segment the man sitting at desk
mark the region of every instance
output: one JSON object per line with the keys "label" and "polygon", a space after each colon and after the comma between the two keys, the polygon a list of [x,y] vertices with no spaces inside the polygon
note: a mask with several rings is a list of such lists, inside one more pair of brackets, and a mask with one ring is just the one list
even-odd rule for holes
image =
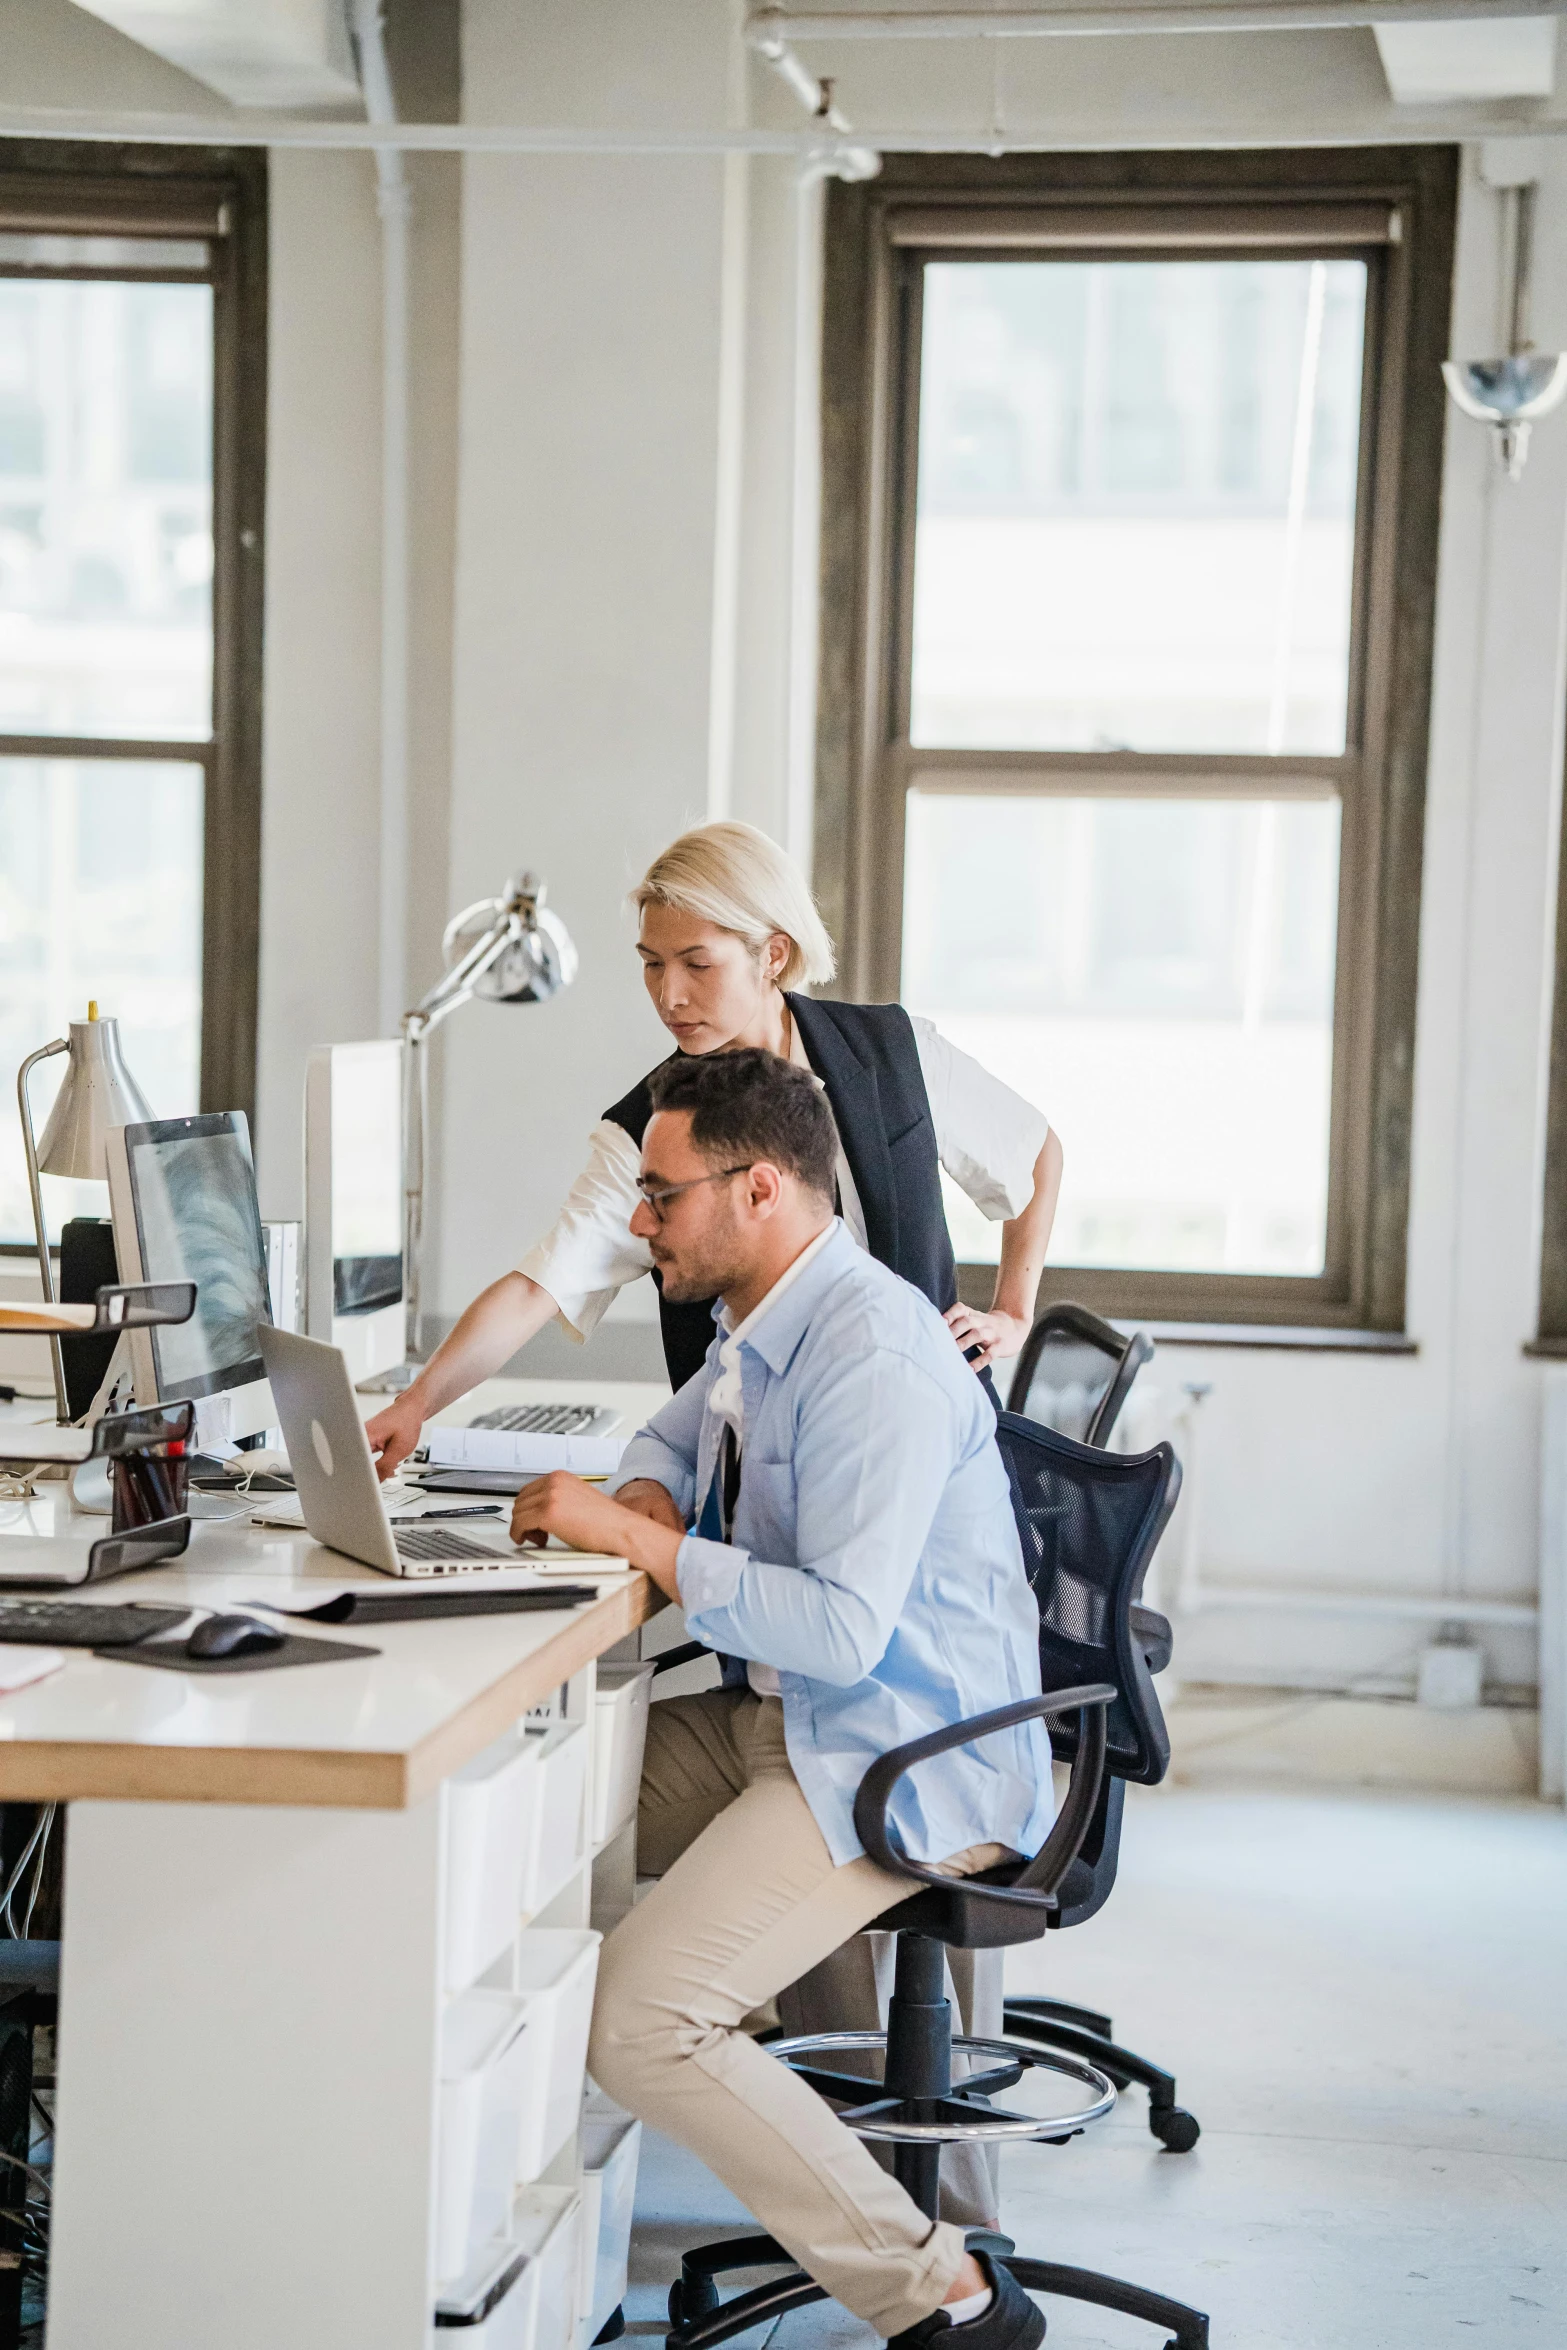
{"label": "man sitting at desk", "polygon": [[[512,1533],[625,1556],[684,1606],[691,1632],[725,1655],[725,1687],[653,1707],[639,1809],[639,1859],[661,1882],[614,1931],[602,1953],[589,2070],[611,2096],[697,2153],[824,2288],[885,2338],[922,2346],[957,2329],[967,2350],[1034,2350],[1044,2319],[1008,2272],[966,2252],[961,2229],[929,2220],[815,2092],[740,2029],[743,2019],[910,1892],[866,1857],[852,1826],[853,1797],[870,1762],[898,1744],[1040,1690],[1037,1630],[989,1402],[927,1299],[853,1244],[833,1211],[836,1130],[811,1074],[759,1050],[678,1059],[655,1076],[635,1220],[672,1299],[720,1297],[708,1361],[629,1445],[610,1496],[559,1473],[519,1494]],[[1038,1720],[931,1761],[897,1786],[892,1816],[909,1854],[964,1875],[1043,1842],[1052,1815],[1049,1739]]]}

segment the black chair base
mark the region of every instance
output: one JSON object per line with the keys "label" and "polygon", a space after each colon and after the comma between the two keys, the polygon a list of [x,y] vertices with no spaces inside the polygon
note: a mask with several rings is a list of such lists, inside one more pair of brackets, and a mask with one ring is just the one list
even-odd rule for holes
{"label": "black chair base", "polygon": [[[773,2239],[761,2234],[698,2248],[684,2257],[681,2276],[670,2291],[670,2350],[706,2350],[813,2301],[827,2298],[824,2289],[791,2264]],[[1002,2255],[990,2231],[971,2231],[967,2240],[1002,2260],[1025,2289],[1108,2308],[1170,2329],[1166,2350],[1209,2350],[1209,2321],[1207,2315],[1132,2283],[1095,2272],[1036,2259],[1010,2251]],[[725,2272],[773,2265],[788,2266],[787,2275],[723,2302],[714,2279]]]}
{"label": "black chair base", "polygon": [[[876,2108],[870,2135],[885,2133],[892,2142],[894,2173],[926,2214],[936,2216],[941,2125],[952,2122],[951,2135],[1002,2134],[1018,2121],[990,2104],[987,2090],[1014,2085],[1027,2060],[995,2042],[974,2043],[1006,2060],[990,2072],[953,2085],[951,2014],[943,1989],[943,1954],[940,1942],[908,1928],[898,1934],[895,1987],[889,2010],[884,2081],[880,2083],[822,2071],[803,2061],[793,2067],[825,2096],[858,2109],[863,2128],[867,2106]],[[706,2350],[816,2300],[828,2298],[824,2289],[797,2267],[775,2238],[758,2233],[691,2249],[669,2296],[669,2350]],[[1107,2307],[1169,2329],[1166,2350],[1208,2350],[1208,2316],[1128,2281],[1028,2257],[990,2230],[968,2233],[968,2244],[1004,2261],[1025,2289]],[[777,2266],[787,2273],[724,2301],[716,2280],[729,2272]],[[933,2135],[917,2142],[896,2132],[917,2116]],[[816,2040],[860,2045],[881,2035],[816,2035]]]}
{"label": "black chair base", "polygon": [[1149,2091],[1148,2127],[1168,2152],[1184,2153],[1192,2150],[1202,2133],[1197,2118],[1178,2104],[1176,2078],[1113,2041],[1111,2018],[1061,2002],[1032,1997],[1006,2001],[1004,2011],[1005,2033],[1087,2059],[1122,2089],[1135,2082]]}

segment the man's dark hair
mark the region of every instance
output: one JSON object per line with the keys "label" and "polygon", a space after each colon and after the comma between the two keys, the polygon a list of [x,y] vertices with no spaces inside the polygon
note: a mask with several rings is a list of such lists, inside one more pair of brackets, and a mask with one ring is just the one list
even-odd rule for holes
{"label": "man's dark hair", "polygon": [[838,1136],[824,1093],[808,1072],[763,1049],[748,1048],[702,1055],[677,1055],[654,1073],[649,1085],[654,1110],[689,1113],[693,1147],[715,1167],[767,1160],[795,1176],[804,1186],[830,1202],[834,1197]]}

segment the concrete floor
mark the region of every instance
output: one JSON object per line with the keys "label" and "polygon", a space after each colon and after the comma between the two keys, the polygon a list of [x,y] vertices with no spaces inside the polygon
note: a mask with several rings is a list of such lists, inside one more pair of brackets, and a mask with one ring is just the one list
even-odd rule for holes
{"label": "concrete floor", "polygon": [[[1494,2350],[1567,2341],[1567,1821],[1521,1801],[1274,1790],[1158,1792],[1130,1802],[1119,1885],[1107,1909],[1085,1928],[1009,1955],[1009,1990],[1047,1992],[1110,2011],[1128,2043],[1173,2070],[1204,2135],[1190,2155],[1165,2154],[1147,2132],[1143,2093],[1128,2091],[1112,2119],[1063,2148],[1027,2145],[1003,2157],[1002,2222],[1026,2252],[1129,2276],[1211,2312],[1214,2350],[1421,2350],[1480,2340]],[[701,2165],[657,2139],[644,2152],[628,2316],[633,2334],[658,2334],[680,2246],[743,2228],[744,2215]],[[1160,2350],[1158,2329],[1068,2302],[1049,2301],[1050,2342],[1061,2350]],[[874,2338],[833,2304],[797,2312],[775,2329],[772,2350],[845,2350]]]}

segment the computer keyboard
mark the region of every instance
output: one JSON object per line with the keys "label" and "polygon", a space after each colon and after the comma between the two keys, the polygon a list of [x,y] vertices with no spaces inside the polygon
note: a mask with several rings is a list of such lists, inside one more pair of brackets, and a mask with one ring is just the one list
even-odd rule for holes
{"label": "computer keyboard", "polygon": [[461,1534],[432,1527],[429,1531],[396,1529],[394,1537],[399,1557],[412,1562],[425,1562],[449,1559],[473,1560],[493,1564],[527,1563],[520,1558],[515,1562],[494,1547],[477,1543]]}
{"label": "computer keyboard", "polygon": [[0,1643],[92,1648],[132,1645],[186,1620],[191,1609],[138,1604],[95,1604],[76,1601],[13,1599],[0,1599]]}
{"label": "computer keyboard", "polygon": [[609,1435],[620,1424],[620,1415],[606,1408],[577,1404],[553,1403],[500,1408],[477,1417],[471,1424],[475,1428],[500,1430],[512,1433],[569,1436]]}

